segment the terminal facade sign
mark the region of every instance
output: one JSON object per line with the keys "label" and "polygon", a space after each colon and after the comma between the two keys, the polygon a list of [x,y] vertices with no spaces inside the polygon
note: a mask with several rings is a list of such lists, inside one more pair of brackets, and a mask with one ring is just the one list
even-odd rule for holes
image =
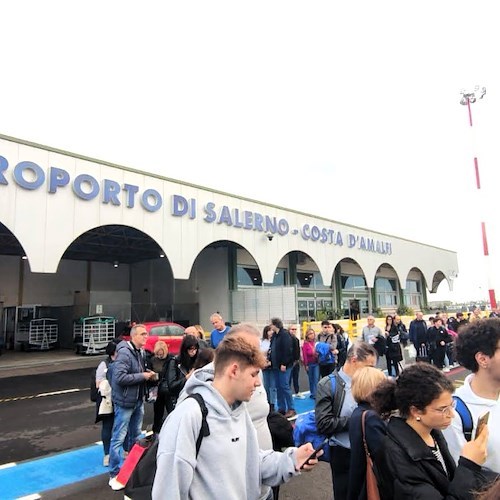
{"label": "terminal facade sign", "polygon": [[[235,228],[282,236],[297,236],[304,240],[328,245],[343,246],[368,252],[388,255],[392,255],[392,241],[376,239],[366,234],[357,234],[353,232],[341,231],[333,227],[321,227],[316,224],[304,223],[297,227],[293,227],[286,218],[272,216],[255,211],[243,210],[225,205],[218,206],[212,201],[199,204],[197,199],[184,197],[178,194],[171,194],[170,215],[176,217],[186,217],[193,220],[200,218],[206,223],[225,225]],[[124,206],[129,209],[134,209],[138,204],[146,211],[151,213],[159,211],[164,205],[162,194],[154,189],[141,190],[137,185],[125,183],[121,184],[113,179],[104,179],[100,181],[91,175],[83,173],[72,179],[68,171],[61,168],[50,166],[46,172],[42,167],[32,161],[21,161],[11,168],[6,157],[0,156],[0,186],[9,186],[9,176],[15,184],[24,190],[35,191],[44,187],[50,195],[57,195],[58,190],[70,188],[76,197],[84,201],[89,201],[99,198],[101,203],[116,206]]]}

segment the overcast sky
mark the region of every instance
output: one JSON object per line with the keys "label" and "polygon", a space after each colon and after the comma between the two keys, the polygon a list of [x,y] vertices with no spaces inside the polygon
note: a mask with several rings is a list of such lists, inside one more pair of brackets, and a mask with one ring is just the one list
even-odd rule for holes
{"label": "overcast sky", "polygon": [[[486,298],[488,287],[481,243],[480,222],[485,219],[493,262],[500,256],[500,231],[496,226],[499,185],[499,159],[500,76],[498,60],[500,38],[496,1],[427,0],[416,2],[360,0],[356,2],[252,1],[129,2],[125,1],[4,1],[0,3],[0,133],[220,190],[457,251],[460,271],[452,294],[444,281],[434,298],[458,300]],[[459,105],[461,89],[473,89],[476,84],[487,87],[487,95],[473,106],[474,132],[468,125],[467,107]],[[473,156],[478,156],[482,183],[480,194],[475,188]],[[500,300],[500,266],[494,263],[491,275]]]}

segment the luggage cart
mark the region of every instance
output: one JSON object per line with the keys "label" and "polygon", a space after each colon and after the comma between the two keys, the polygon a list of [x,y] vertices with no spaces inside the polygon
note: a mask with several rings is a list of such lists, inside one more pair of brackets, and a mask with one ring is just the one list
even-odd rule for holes
{"label": "luggage cart", "polygon": [[74,341],[76,345],[75,350],[77,354],[102,354],[105,350],[107,344],[115,338],[115,318],[106,316],[94,316],[81,318],[74,323],[73,334]]}
{"label": "luggage cart", "polygon": [[51,318],[32,319],[29,324],[28,343],[28,348],[35,350],[48,350],[57,346],[58,338],[58,320]]}

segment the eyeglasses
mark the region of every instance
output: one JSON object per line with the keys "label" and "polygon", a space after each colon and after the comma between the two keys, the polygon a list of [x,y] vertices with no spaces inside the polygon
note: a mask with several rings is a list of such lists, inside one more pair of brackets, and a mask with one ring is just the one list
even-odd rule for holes
{"label": "eyeglasses", "polygon": [[198,350],[198,347],[196,346],[192,346],[187,349],[189,351],[194,350]]}
{"label": "eyeglasses", "polygon": [[297,331],[297,328],[291,328],[288,330],[293,331]]}
{"label": "eyeglasses", "polygon": [[452,410],[455,410],[456,408],[456,404],[457,404],[456,400],[453,400],[451,405],[440,408],[432,408],[434,411],[439,412],[444,416],[445,415],[450,415],[452,414]]}

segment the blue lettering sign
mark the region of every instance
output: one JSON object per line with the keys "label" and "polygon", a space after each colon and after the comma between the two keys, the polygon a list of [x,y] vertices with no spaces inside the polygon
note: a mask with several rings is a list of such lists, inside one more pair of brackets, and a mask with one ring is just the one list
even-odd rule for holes
{"label": "blue lettering sign", "polygon": [[[87,201],[95,198],[99,193],[100,188],[98,182],[94,177],[87,174],[79,174],[75,179],[73,183],[73,190],[76,195],[83,200]],[[87,193],[82,189],[82,184],[86,184],[91,190]]]}
{"label": "blue lettering sign", "polygon": [[139,190],[138,186],[134,185],[127,184],[123,184],[123,189],[126,193],[126,206],[129,208],[133,208],[135,205],[135,195]]}
{"label": "blue lettering sign", "polygon": [[57,192],[58,187],[63,187],[69,184],[70,178],[69,174],[66,170],[57,168],[52,166],[49,170],[49,179],[48,192],[53,194]]}
{"label": "blue lettering sign", "polygon": [[253,213],[249,211],[244,211],[244,229],[245,229],[249,230],[253,228]]}
{"label": "blue lettering sign", "polygon": [[[45,174],[41,167],[35,163],[27,161],[24,161],[17,164],[14,169],[14,179],[17,184],[21,187],[28,190],[34,190],[40,187],[45,181]],[[32,182],[25,179],[23,174],[26,170],[30,171],[34,174],[35,178]]]}
{"label": "blue lettering sign", "polygon": [[265,220],[265,232],[269,232],[273,233],[273,234],[277,232],[277,227],[276,218],[270,218],[270,217],[266,215]]}
{"label": "blue lettering sign", "polygon": [[208,202],[204,208],[205,213],[207,214],[204,219],[207,222],[211,223],[215,221],[216,219],[216,213],[214,209],[215,205],[216,204],[212,202]]}
{"label": "blue lettering sign", "polygon": [[4,177],[3,172],[7,170],[8,166],[8,162],[7,159],[2,156],[0,156],[0,184],[7,185],[8,185],[8,180]]}
{"label": "blue lettering sign", "polygon": [[238,208],[234,209],[234,227],[240,228],[243,227],[243,224],[241,220],[240,219],[240,212]]}
{"label": "blue lettering sign", "polygon": [[[143,192],[141,199],[141,204],[143,208],[150,212],[154,212],[160,209],[162,205],[162,198],[159,192],[153,189],[148,189]],[[150,203],[149,198],[152,198],[153,203]]]}
{"label": "blue lettering sign", "polygon": [[264,231],[263,226],[264,219],[262,215],[259,213],[254,213],[254,230],[257,230],[262,232]]}
{"label": "blue lettering sign", "polygon": [[187,199],[182,196],[178,195],[173,195],[172,198],[172,207],[171,212],[173,216],[181,216],[185,215],[188,211],[188,204]]}
{"label": "blue lettering sign", "polygon": [[288,222],[284,219],[280,219],[278,223],[278,233],[282,236],[288,234],[289,230],[289,226]]}
{"label": "blue lettering sign", "polygon": [[118,198],[118,194],[121,190],[120,184],[114,180],[104,179],[103,194],[103,203],[106,204],[111,203],[116,206],[120,206],[121,204]]}
{"label": "blue lettering sign", "polygon": [[229,207],[224,205],[221,210],[217,224],[221,224],[224,223],[228,225],[228,226],[232,226],[231,214],[230,213]]}
{"label": "blue lettering sign", "polygon": [[193,199],[188,200],[182,196],[178,195],[173,195],[172,200],[172,207],[171,212],[173,216],[182,216],[188,213],[190,219],[194,219],[196,216],[196,200],[192,198]]}

